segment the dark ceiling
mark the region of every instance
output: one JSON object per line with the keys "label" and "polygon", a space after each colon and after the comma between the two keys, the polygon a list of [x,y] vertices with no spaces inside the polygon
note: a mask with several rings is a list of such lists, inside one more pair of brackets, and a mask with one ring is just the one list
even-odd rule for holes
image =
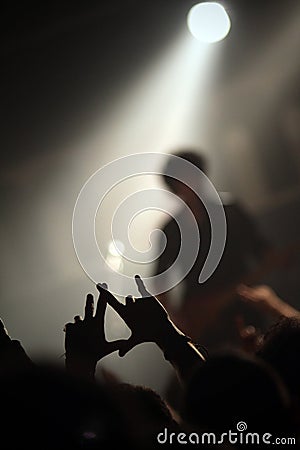
{"label": "dark ceiling", "polygon": [[[150,55],[164,43],[174,38],[188,10],[196,2],[189,0],[115,0],[106,2],[32,3],[10,3],[2,7],[0,48],[2,65],[1,74],[1,110],[2,138],[5,144],[5,159],[8,163],[25,156],[30,152],[41,151],[50,135],[63,135],[82,120],[81,111],[92,111],[96,100],[101,102],[104,112],[112,96],[117,94],[127,80],[144,67]],[[284,21],[285,17],[296,4],[298,0],[272,1],[227,0],[222,3],[229,10],[232,20],[232,32],[226,41],[226,61],[222,77],[230,77],[245,66],[255,55],[256,49],[272,36]]]}

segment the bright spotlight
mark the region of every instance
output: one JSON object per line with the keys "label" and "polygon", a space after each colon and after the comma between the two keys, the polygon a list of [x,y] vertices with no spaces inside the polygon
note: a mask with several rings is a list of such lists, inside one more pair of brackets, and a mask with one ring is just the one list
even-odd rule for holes
{"label": "bright spotlight", "polygon": [[190,10],[187,17],[188,28],[193,36],[200,41],[206,43],[212,43],[217,42],[225,38],[229,32],[231,25],[230,19],[223,6],[214,2],[205,2],[194,5]]}

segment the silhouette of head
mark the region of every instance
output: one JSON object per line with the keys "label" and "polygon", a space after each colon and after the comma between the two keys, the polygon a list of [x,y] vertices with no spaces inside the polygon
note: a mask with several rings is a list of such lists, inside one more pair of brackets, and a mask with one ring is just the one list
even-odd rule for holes
{"label": "silhouette of head", "polygon": [[151,449],[155,446],[157,434],[162,431],[165,427],[172,431],[178,431],[178,424],[174,419],[167,405],[160,395],[155,391],[147,386],[137,385],[121,382],[123,383],[115,383],[112,387],[112,391],[124,410],[124,415],[126,414],[129,433],[133,436],[135,441],[140,444],[141,448],[147,448]]}
{"label": "silhouette of head", "polygon": [[[199,202],[199,200],[197,196],[187,183],[190,181],[196,183],[200,182],[200,177],[196,179],[192,180],[192,176],[191,172],[186,165],[181,162],[181,160],[170,157],[170,158],[164,168],[164,173],[163,178],[165,183],[170,190],[185,201],[186,203],[192,205]],[[205,157],[197,151],[189,150],[183,150],[172,153],[172,155],[176,156],[192,164],[206,175],[207,165]],[[179,181],[180,176],[184,179],[186,183]],[[172,175],[166,175],[167,173]]]}
{"label": "silhouette of head", "polygon": [[48,450],[56,449],[66,450],[110,448],[125,443],[130,444],[122,415],[116,403],[110,395],[108,390],[101,385],[75,378],[60,369],[42,364],[44,365],[28,370],[21,370],[3,374],[0,379],[0,394],[2,410],[1,419],[2,432],[0,440],[1,448],[17,450],[28,448],[35,450],[41,449]]}
{"label": "silhouette of head", "polygon": [[262,343],[257,353],[258,356],[273,366],[283,379],[293,398],[297,398],[297,402],[300,402],[300,357],[300,319],[295,317],[291,318],[283,318],[273,325],[264,336]]}
{"label": "silhouette of head", "polygon": [[[170,158],[164,168],[166,173],[172,174],[172,177],[168,175],[163,175],[164,180],[167,185],[173,192],[177,193],[178,187],[181,183],[177,178],[182,176],[188,178],[189,176],[188,170],[185,167],[180,161],[174,158]],[[171,154],[189,162],[205,173],[207,168],[207,163],[204,156],[196,151],[186,150],[175,152]]]}
{"label": "silhouette of head", "polygon": [[274,371],[268,365],[256,358],[236,352],[226,352],[213,355],[209,360],[195,372],[188,385],[184,398],[184,416],[189,423],[202,429],[207,429],[221,432],[225,432],[230,429],[236,431],[236,424],[240,421],[244,421],[252,431],[267,430],[269,425],[273,427],[282,426],[289,403],[289,397],[282,382]]}

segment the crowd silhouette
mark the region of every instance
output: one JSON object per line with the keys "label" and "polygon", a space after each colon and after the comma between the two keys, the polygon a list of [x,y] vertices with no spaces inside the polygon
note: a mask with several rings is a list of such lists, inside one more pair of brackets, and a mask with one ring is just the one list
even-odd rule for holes
{"label": "crowd silhouette", "polygon": [[[98,299],[94,308],[94,295],[87,293],[83,318],[76,314],[73,322],[65,324],[65,369],[58,368],[50,361],[32,361],[19,341],[12,339],[1,321],[1,376],[2,424],[1,449],[19,449],[27,447],[35,449],[100,449],[122,444],[131,448],[155,448],[165,445],[175,448],[184,444],[193,445],[205,437],[206,449],[216,444],[223,448],[242,448],[245,443],[225,431],[236,430],[236,424],[244,423],[251,435],[252,444],[259,448],[272,443],[272,439],[292,439],[296,447],[299,438],[300,406],[299,378],[300,313],[278,297],[269,286],[248,287],[239,285],[237,291],[244,299],[278,315],[272,326],[264,335],[256,336],[255,345],[243,347],[242,343],[253,337],[250,333],[241,334],[241,345],[239,349],[226,349],[210,354],[209,350],[195,343],[176,326],[159,300],[148,291],[139,275],[134,278],[141,297],[135,298],[128,296],[123,303],[116,299],[105,283],[97,283]],[[95,378],[96,367],[103,357],[116,350],[121,358],[134,347],[145,342],[155,342],[173,368],[181,388],[179,408],[175,411],[167,400],[147,386],[124,383],[108,372],[101,382]],[[108,342],[105,337],[104,322],[107,304],[111,306],[132,330],[130,338]],[[269,441],[265,442],[259,441],[257,436],[264,436],[267,432]]]}

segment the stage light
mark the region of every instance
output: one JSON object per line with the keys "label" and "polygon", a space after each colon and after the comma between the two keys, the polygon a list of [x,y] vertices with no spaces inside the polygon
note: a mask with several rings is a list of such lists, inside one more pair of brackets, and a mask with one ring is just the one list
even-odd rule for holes
{"label": "stage light", "polygon": [[229,17],[223,6],[214,2],[207,2],[194,5],[190,10],[187,17],[187,22],[189,30],[194,37],[198,40],[205,43],[212,43],[220,41],[226,37],[230,30],[231,24]]}

